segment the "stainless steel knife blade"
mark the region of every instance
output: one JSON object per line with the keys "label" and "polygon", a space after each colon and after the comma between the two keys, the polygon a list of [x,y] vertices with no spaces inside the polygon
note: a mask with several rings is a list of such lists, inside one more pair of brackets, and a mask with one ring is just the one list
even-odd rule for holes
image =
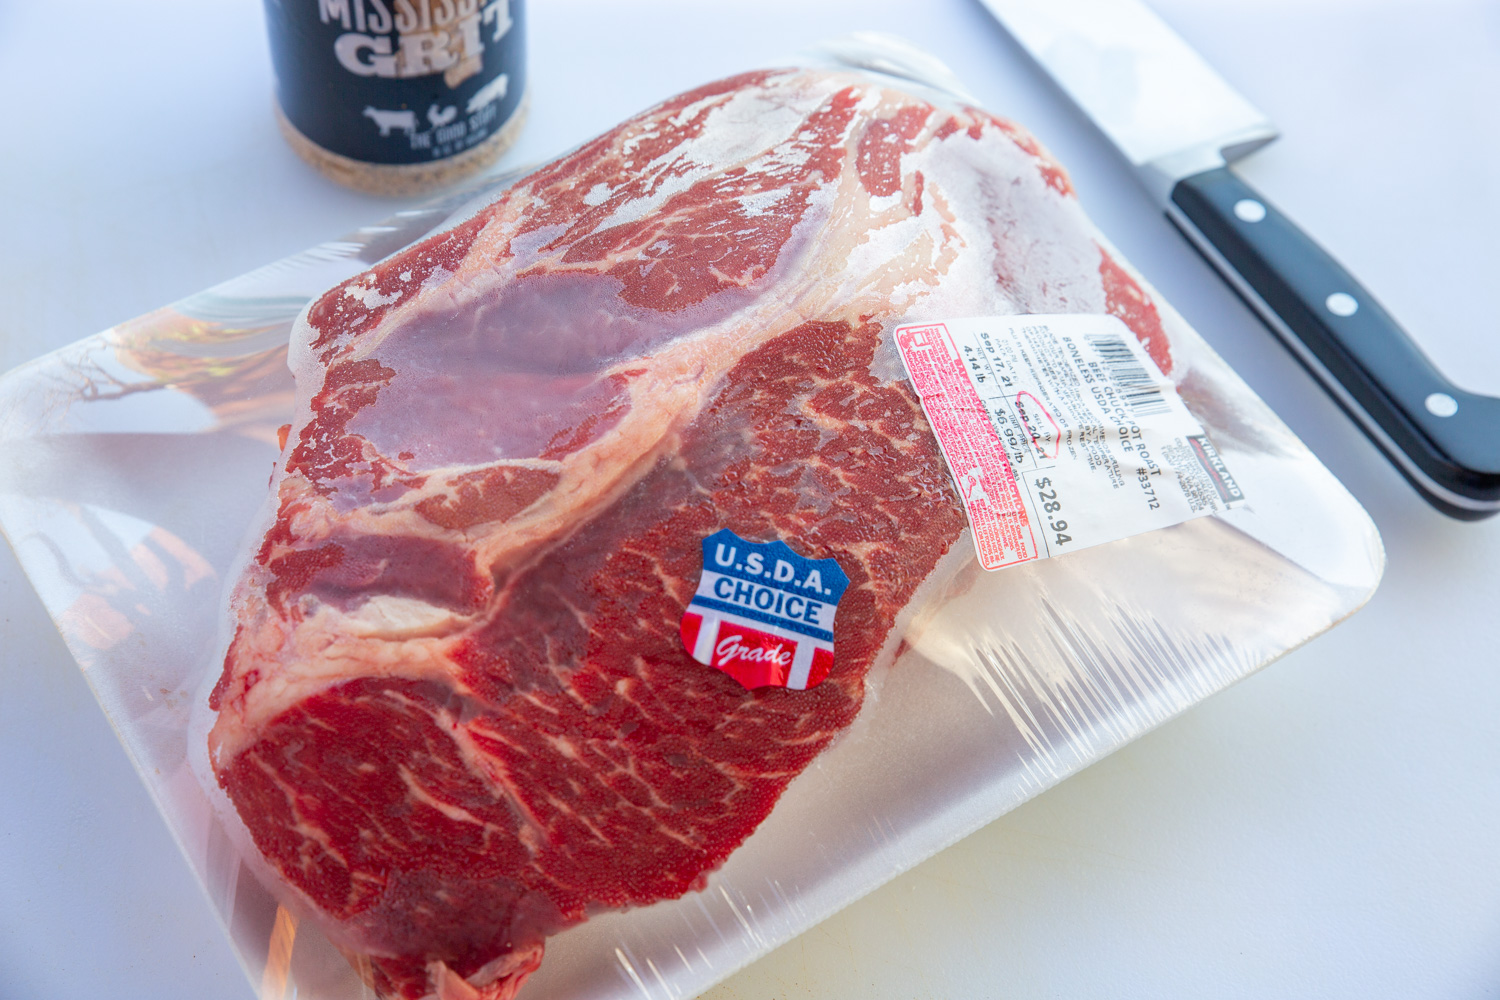
{"label": "stainless steel knife blade", "polygon": [[982,0],[993,13],[1138,170],[1147,186],[1164,204],[1176,179],[1240,158],[1277,138],[1278,132],[1269,119],[1212,69],[1168,24],[1138,0]]}
{"label": "stainless steel knife blade", "polygon": [[1120,150],[1170,219],[1287,346],[1426,500],[1448,515],[1469,521],[1500,513],[1500,399],[1467,392],[1444,376],[1366,289],[1326,251],[1229,169],[1229,164],[1278,137],[1270,120],[1217,74],[1181,37],[1139,0],[981,0],[1020,43]]}

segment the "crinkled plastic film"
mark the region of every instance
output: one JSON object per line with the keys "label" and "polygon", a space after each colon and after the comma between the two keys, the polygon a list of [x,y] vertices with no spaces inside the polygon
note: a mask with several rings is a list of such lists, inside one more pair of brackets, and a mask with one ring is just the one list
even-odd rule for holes
{"label": "crinkled plastic film", "polygon": [[[1159,297],[1178,389],[1217,445],[1250,502],[1242,509],[997,573],[978,571],[966,535],[953,544],[954,568],[921,593],[901,620],[895,662],[872,672],[870,694],[852,727],[793,781],[767,819],[698,892],[650,906],[600,914],[553,937],[522,998],[689,997],[1046,788],[1335,624],[1369,598],[1384,564],[1378,535],[1356,501]],[[449,197],[257,271],[37,360],[0,380],[0,523],[220,916],[259,997],[334,999],[373,996],[349,961],[295,908],[278,904],[278,889],[213,807],[194,768],[193,713],[223,662],[222,603],[277,458],[277,428],[291,419],[295,388],[285,360],[292,323],[311,298],[443,225],[452,225],[517,179],[512,175],[485,180]],[[827,60],[956,106],[965,100],[940,65],[890,43],[863,37],[830,46]]]}

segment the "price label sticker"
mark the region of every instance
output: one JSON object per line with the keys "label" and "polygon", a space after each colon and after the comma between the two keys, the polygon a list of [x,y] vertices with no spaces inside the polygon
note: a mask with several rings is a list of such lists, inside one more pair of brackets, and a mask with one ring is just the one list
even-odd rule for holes
{"label": "price label sticker", "polygon": [[1111,315],[1065,314],[970,318],[898,327],[894,336],[906,371],[919,396],[968,515],[980,563],[987,571],[1058,555],[1222,511],[1242,503],[1245,497],[1213,443],[1128,328]]}

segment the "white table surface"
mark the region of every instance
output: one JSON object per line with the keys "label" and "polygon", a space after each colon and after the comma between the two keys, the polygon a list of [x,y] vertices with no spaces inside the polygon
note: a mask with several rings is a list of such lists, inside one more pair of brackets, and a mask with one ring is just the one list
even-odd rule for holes
{"label": "white table surface", "polygon": [[[1281,415],[1369,510],[1384,536],[1390,562],[1380,591],[1355,618],[934,858],[711,991],[710,998],[1113,997],[1500,997],[1500,704],[1500,519],[1464,525],[1430,511],[1159,215],[1111,151],[972,0],[641,2],[537,0],[531,13],[533,119],[508,164],[547,157],[668,94],[856,28],[898,31],[946,60],[991,109],[1028,124],[1071,169],[1084,205],[1124,252]],[[261,7],[255,0],[0,3],[0,191],[0,369],[387,214],[395,205],[333,188],[297,161],[275,133]],[[1161,0],[1157,8],[1281,127],[1285,137],[1244,164],[1241,172],[1335,252],[1465,387],[1500,395],[1500,249],[1500,5],[1484,0]],[[0,998],[180,1000],[253,996],[162,822],[7,547],[0,549]]]}

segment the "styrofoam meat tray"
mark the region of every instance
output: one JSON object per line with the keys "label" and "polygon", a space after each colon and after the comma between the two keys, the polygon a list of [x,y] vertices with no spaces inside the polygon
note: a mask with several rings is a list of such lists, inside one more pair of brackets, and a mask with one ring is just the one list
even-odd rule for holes
{"label": "styrofoam meat tray", "polygon": [[[792,784],[770,818],[700,893],[631,912],[602,915],[551,939],[542,969],[523,987],[523,998],[690,997],[944,847],[1338,622],[1370,597],[1384,564],[1379,538],[1367,514],[1252,392],[1200,342],[1193,361],[1212,387],[1215,405],[1195,408],[1250,501],[1244,509],[997,573],[980,574],[966,598],[945,604],[942,615],[974,616],[959,629],[928,626],[923,635],[979,634],[983,641],[959,649],[916,638],[884,677],[853,729]],[[0,524],[215,907],[261,997],[346,998],[370,995],[343,959],[313,927],[297,923],[241,861],[188,765],[189,711],[216,663],[224,576],[263,497],[294,395],[285,360],[290,323],[309,298],[429,232],[461,204],[510,180],[497,176],[429,205],[277,263],[43,357],[0,378]]]}

